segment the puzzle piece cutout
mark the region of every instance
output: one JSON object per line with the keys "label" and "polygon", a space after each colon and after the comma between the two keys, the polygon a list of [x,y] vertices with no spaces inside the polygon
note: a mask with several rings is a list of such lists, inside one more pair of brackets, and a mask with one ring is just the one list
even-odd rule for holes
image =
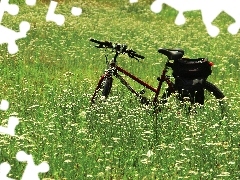
{"label": "puzzle piece cutout", "polygon": [[63,15],[59,14],[55,14],[55,10],[57,6],[58,3],[54,1],[51,1],[50,3],[46,17],[46,21],[49,22],[47,21],[52,21],[56,23],[57,25],[61,26],[63,25],[65,21],[65,17]]}
{"label": "puzzle piece cutout", "polygon": [[[21,180],[40,180],[38,176],[39,173],[44,173],[49,171],[49,166],[47,162],[43,162],[38,165],[35,165],[33,158],[31,154],[30,155],[26,153],[23,151],[19,151],[16,155],[16,159],[21,162],[27,162],[27,164],[23,173]],[[18,118],[11,116],[8,121],[8,126],[7,128],[3,127],[0,126],[0,133],[8,134],[13,136],[14,134],[15,136],[15,131],[14,133],[15,128],[19,122]],[[7,177],[11,169],[11,166],[6,162],[4,162],[0,164],[0,180],[14,180],[14,179]],[[0,105],[0,109],[6,111],[9,107],[9,102],[6,100],[2,100]]]}
{"label": "puzzle piece cutout", "polygon": [[[27,33],[30,29],[30,25],[28,22],[24,21],[22,21],[19,26],[20,31],[18,32],[16,32],[2,25],[0,25],[0,44],[8,43],[8,51],[10,54],[14,54],[18,52],[18,47],[16,44],[16,40],[23,38],[25,38]],[[0,24],[2,21],[2,19],[5,11],[9,13],[11,15],[17,15],[19,11],[19,7],[17,5],[13,4],[9,4],[9,0],[1,0],[0,5]],[[36,0],[26,0],[26,4],[32,6],[36,4]]]}
{"label": "puzzle piece cutout", "polygon": [[2,100],[0,106],[0,110],[4,111],[8,110],[9,106],[9,102],[6,100]]}
{"label": "puzzle piece cutout", "polygon": [[16,32],[4,26],[0,25],[0,44],[8,43],[8,51],[10,54],[14,54],[18,52],[18,47],[16,43],[16,40],[23,38],[25,38],[27,33],[30,29],[30,24],[28,22],[24,21],[22,21],[19,26],[20,31],[18,32]]}
{"label": "puzzle piece cutout", "polygon": [[17,117],[11,116],[10,116],[8,120],[8,125],[9,126],[5,127],[0,126],[0,133],[7,134],[13,136],[15,135],[15,129],[16,127],[19,123],[19,119]]}
{"label": "puzzle piece cutout", "polygon": [[[8,125],[9,126],[5,127],[0,126],[0,133],[7,134],[13,136],[15,135],[15,129],[16,127],[19,123],[19,119],[17,117],[11,116],[10,116],[8,120]],[[2,100],[0,106],[0,110],[1,110],[5,111],[8,110],[9,106],[9,102],[6,100]]]}
{"label": "puzzle piece cutout", "polygon": [[7,177],[7,175],[10,171],[11,169],[11,165],[10,167],[9,163],[5,162],[3,163],[1,163],[0,166],[0,179],[3,180],[14,180],[14,179]]}
{"label": "puzzle piece cutout", "polygon": [[34,6],[36,4],[36,0],[25,0],[25,3],[29,6]]}
{"label": "puzzle piece cutout", "polygon": [[202,15],[202,19],[204,24],[206,27],[207,31],[210,36],[215,37],[219,34],[220,31],[218,27],[214,26],[212,23],[221,12],[225,12],[226,13],[230,16],[235,19],[235,22],[228,27],[228,32],[232,34],[237,34],[240,28],[240,12],[237,7],[240,7],[240,1],[238,0],[213,0],[209,1],[195,0],[155,0],[151,5],[151,10],[155,13],[159,13],[162,9],[162,5],[165,4],[179,11],[179,12],[175,20],[175,24],[180,25],[185,24],[186,20],[183,14],[184,12],[191,11],[200,10]]}
{"label": "puzzle piece cutout", "polygon": [[21,180],[39,180],[38,174],[41,173],[45,173],[49,171],[49,166],[47,162],[43,162],[38,165],[35,165],[33,158],[31,154],[30,155],[26,153],[23,151],[19,151],[16,156],[17,160],[21,162],[27,162],[27,164],[23,174]]}
{"label": "puzzle piece cutout", "polygon": [[[3,127],[0,126],[0,133],[8,134],[13,136],[15,133],[14,131],[16,126],[19,122],[17,118],[15,117],[10,117],[8,121],[8,126],[7,128]],[[6,176],[9,172],[11,168],[9,164],[6,162],[0,164],[0,180],[15,180]],[[2,100],[0,106],[0,110],[6,111],[7,109],[8,111],[9,106],[9,102],[6,100]]]}
{"label": "puzzle piece cutout", "polygon": [[137,3],[139,1],[137,0],[130,0],[130,3]]}
{"label": "puzzle piece cutout", "polygon": [[6,10],[9,14],[13,15],[17,15],[19,11],[19,7],[17,5],[13,4],[9,4],[9,0],[1,0],[0,5],[0,23],[2,22],[2,18],[4,14],[4,13]]}
{"label": "puzzle piece cutout", "polygon": [[72,7],[71,11],[72,15],[77,16],[81,15],[82,13],[82,9],[77,7]]}
{"label": "puzzle piece cutout", "polygon": [[[19,151],[16,156],[16,159],[21,162],[27,162],[24,172],[21,178],[21,180],[40,180],[39,176],[37,175],[40,173],[45,173],[49,171],[49,166],[47,162],[43,162],[38,165],[35,165],[32,155],[30,155],[26,153],[23,151]],[[0,180],[15,180],[6,176],[10,172],[11,168],[11,167],[7,162],[3,162],[5,163],[0,164]]]}
{"label": "puzzle piece cutout", "polygon": [[[65,21],[65,17],[61,14],[55,14],[55,9],[56,11],[57,5],[58,3],[54,1],[51,1],[50,3],[46,17],[46,21],[48,22],[49,21],[55,22],[57,25],[61,26],[63,25]],[[72,7],[71,12],[74,16],[77,16],[81,15],[82,11],[82,9],[77,7]]]}

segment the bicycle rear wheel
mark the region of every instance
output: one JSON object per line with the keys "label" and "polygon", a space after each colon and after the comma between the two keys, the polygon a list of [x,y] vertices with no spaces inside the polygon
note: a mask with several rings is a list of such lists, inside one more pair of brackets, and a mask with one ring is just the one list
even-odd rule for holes
{"label": "bicycle rear wheel", "polygon": [[[217,105],[215,109],[219,109],[221,113],[224,113],[225,109],[224,100],[223,100],[225,96],[224,95],[218,87],[217,87],[213,84],[207,81],[204,84],[203,89],[204,87],[204,97],[200,97],[200,101],[203,102],[201,105],[206,106],[213,108],[213,105]],[[161,98],[161,104],[165,104],[165,103],[174,101],[181,105],[184,104],[183,100],[182,96],[181,98],[181,93],[177,92],[174,92],[172,89],[168,88],[167,88]],[[186,98],[187,99],[183,99],[190,105],[188,106],[190,107],[194,104],[188,101],[190,100]],[[199,97],[194,97],[196,100],[197,98],[199,102]],[[184,107],[186,107],[186,103],[185,105]],[[197,96],[197,92],[196,95]],[[196,104],[198,104],[197,102]]]}
{"label": "bicycle rear wheel", "polygon": [[92,97],[91,103],[93,104],[97,102],[101,102],[106,100],[108,97],[111,91],[113,79],[112,77],[102,76],[99,81],[94,93]]}

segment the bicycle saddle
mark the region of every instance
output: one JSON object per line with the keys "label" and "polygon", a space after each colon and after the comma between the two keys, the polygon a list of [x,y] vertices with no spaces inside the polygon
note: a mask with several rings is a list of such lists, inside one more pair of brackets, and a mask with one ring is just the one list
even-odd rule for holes
{"label": "bicycle saddle", "polygon": [[159,48],[158,52],[168,57],[169,60],[173,60],[180,59],[182,58],[184,54],[184,50],[180,49],[176,48],[178,49],[173,49]]}

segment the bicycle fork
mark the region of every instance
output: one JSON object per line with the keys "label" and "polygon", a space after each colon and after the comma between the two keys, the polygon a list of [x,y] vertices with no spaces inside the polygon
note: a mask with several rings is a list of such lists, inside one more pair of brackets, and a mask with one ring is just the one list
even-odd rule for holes
{"label": "bicycle fork", "polygon": [[98,94],[98,90],[99,92],[102,88],[103,83],[106,78],[112,78],[113,74],[114,74],[114,70],[113,69],[109,69],[104,71],[106,72],[101,76],[99,80],[96,88],[95,88],[93,96],[92,95],[91,103],[94,103],[94,97],[95,99],[97,92]]}

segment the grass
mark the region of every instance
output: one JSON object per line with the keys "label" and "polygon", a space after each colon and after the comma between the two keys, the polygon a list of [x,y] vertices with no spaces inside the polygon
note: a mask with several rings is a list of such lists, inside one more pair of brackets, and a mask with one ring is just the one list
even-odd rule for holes
{"label": "grass", "polygon": [[[240,114],[239,105],[239,65],[238,43],[239,33],[234,36],[227,33],[227,28],[233,21],[230,17],[223,13],[213,22],[222,30],[218,37],[212,38],[208,35],[202,22],[200,12],[191,12],[185,13],[187,20],[186,24],[180,27],[174,24],[177,12],[166,5],[161,13],[155,14],[150,11],[151,2],[141,1],[135,4],[131,4],[127,1],[122,2],[102,0],[95,1],[72,1],[60,3],[55,11],[64,15],[66,19],[65,24],[61,27],[52,22],[46,22],[45,18],[48,7],[47,3],[37,2],[37,6],[31,7],[26,6],[22,1],[15,2],[20,5],[20,12],[15,18],[5,12],[2,24],[17,31],[19,23],[23,20],[29,21],[32,26],[26,38],[18,40],[19,52],[14,55],[8,54],[6,43],[0,47],[0,66],[1,98],[10,101],[10,110],[1,113],[2,125],[6,125],[8,117],[13,114],[20,118],[20,123],[16,129],[16,137],[1,135],[1,151],[0,162],[9,162],[12,168],[8,176],[18,180],[22,174],[26,164],[18,162],[15,157],[17,152],[22,150],[33,155],[36,164],[46,160],[50,166],[50,172],[38,175],[42,178],[61,179],[180,179],[184,178],[193,179],[239,179],[239,118]],[[124,91],[119,82],[114,81],[114,90],[109,101],[100,106],[89,110],[89,101],[98,79],[105,67],[104,60],[104,52],[98,50],[88,41],[90,37],[102,40],[109,40],[114,42],[125,43],[142,55],[146,56],[145,60],[138,62],[123,56],[119,57],[119,65],[156,87],[156,79],[160,74],[165,57],[157,53],[158,47],[179,47],[185,50],[187,57],[207,57],[214,62],[213,74],[208,79],[223,91],[227,98],[229,110],[228,115],[222,119],[216,111],[218,107],[214,104],[203,110],[198,108],[198,115],[186,115],[184,111],[170,104],[163,113],[158,116],[153,116],[152,109],[140,105],[130,93]],[[83,11],[82,16],[76,17],[71,15],[70,10],[72,6],[82,7]],[[170,106],[172,111],[167,111]],[[140,90],[139,86],[133,85]]]}

